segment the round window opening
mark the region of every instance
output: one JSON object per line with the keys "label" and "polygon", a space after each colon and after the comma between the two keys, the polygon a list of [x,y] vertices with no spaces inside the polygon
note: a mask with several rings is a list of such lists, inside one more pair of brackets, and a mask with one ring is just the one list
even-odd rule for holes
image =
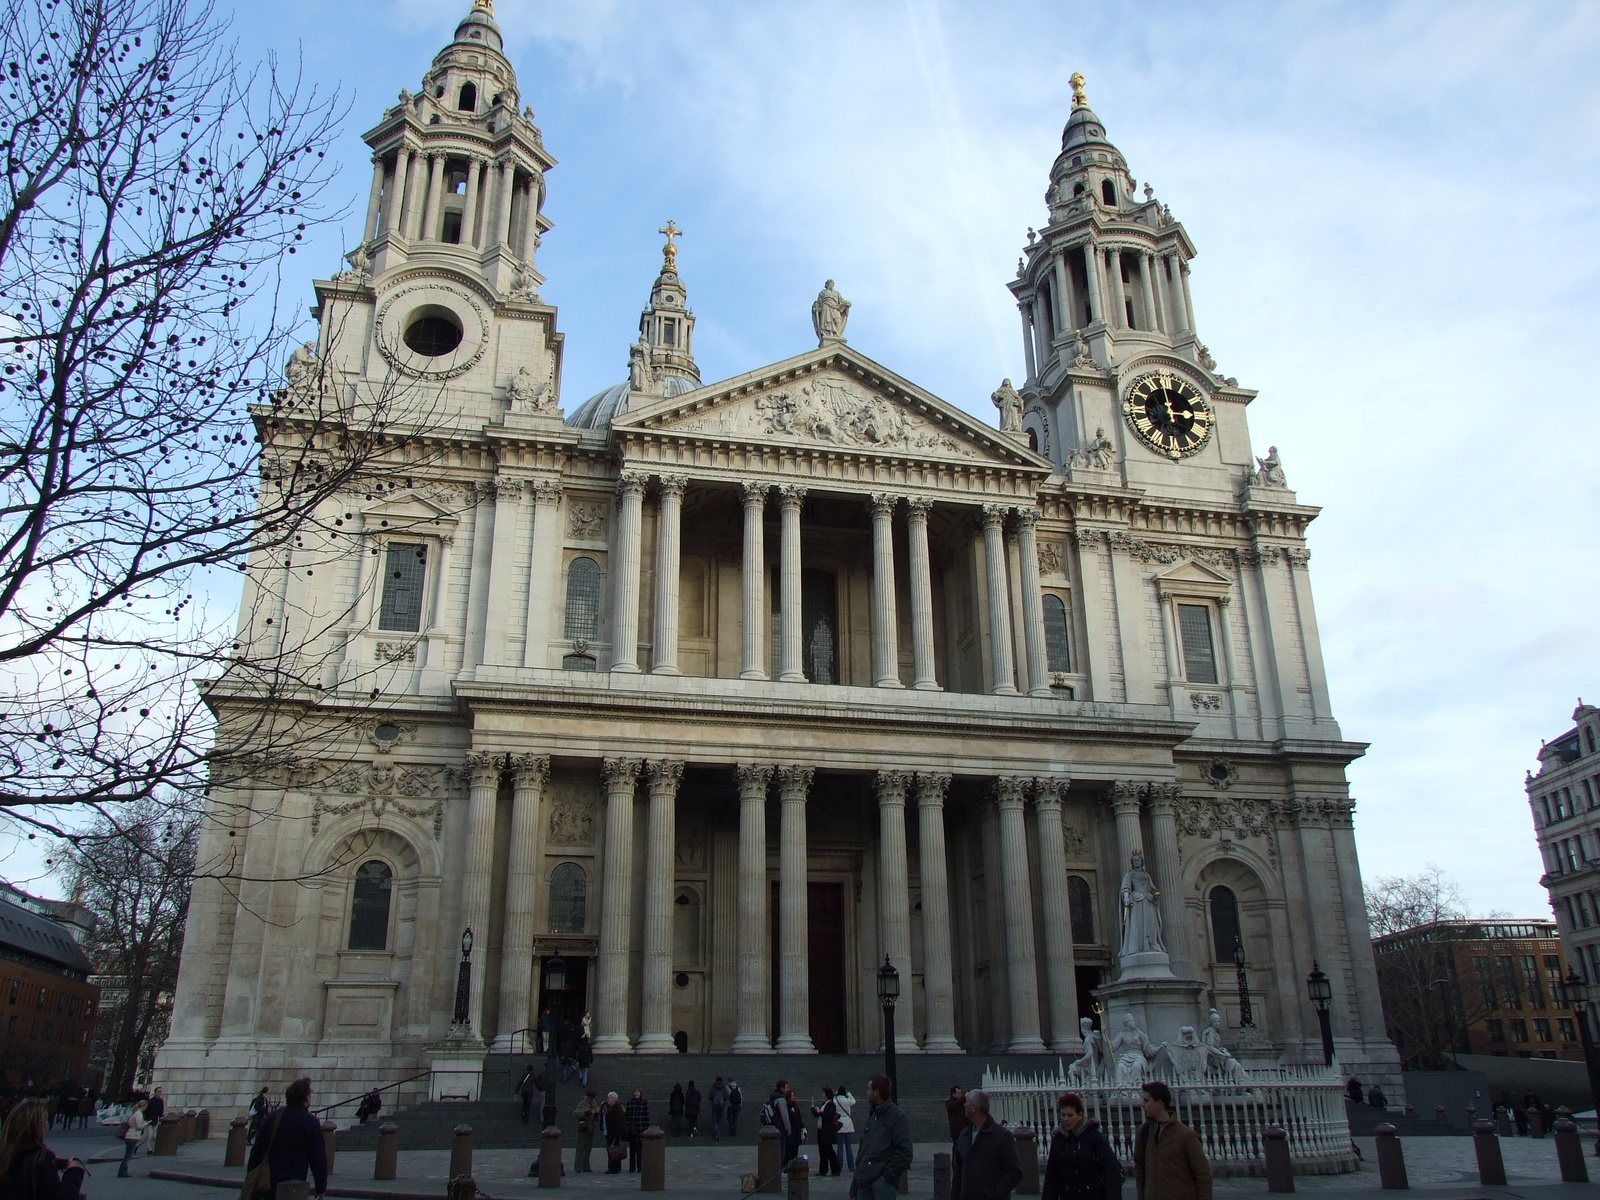
{"label": "round window opening", "polygon": [[375,740],[381,743],[393,743],[398,741],[401,735],[401,730],[396,725],[385,723],[377,726],[374,732]]}
{"label": "round window opening", "polygon": [[451,317],[436,310],[419,315],[407,328],[404,335],[405,344],[415,353],[428,357],[439,357],[452,353],[461,343],[463,335],[460,325]]}

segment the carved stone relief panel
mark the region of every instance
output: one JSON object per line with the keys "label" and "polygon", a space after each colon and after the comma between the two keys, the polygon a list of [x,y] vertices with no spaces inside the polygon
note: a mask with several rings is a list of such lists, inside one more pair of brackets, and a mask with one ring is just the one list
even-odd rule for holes
{"label": "carved stone relief panel", "polygon": [[549,810],[547,833],[549,846],[592,847],[595,841],[597,792],[593,783],[586,780],[552,780],[546,787],[546,798]]}

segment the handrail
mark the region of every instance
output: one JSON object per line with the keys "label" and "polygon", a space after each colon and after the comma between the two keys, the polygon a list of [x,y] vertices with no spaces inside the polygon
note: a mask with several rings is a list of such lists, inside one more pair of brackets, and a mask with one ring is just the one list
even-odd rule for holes
{"label": "handrail", "polygon": [[342,1100],[311,1110],[313,1114],[320,1114],[344,1105],[362,1100],[373,1091],[383,1092],[392,1088],[396,1088],[419,1079],[430,1077],[432,1073],[431,1069],[412,1076],[383,1086],[376,1089],[370,1088],[347,1099]]}

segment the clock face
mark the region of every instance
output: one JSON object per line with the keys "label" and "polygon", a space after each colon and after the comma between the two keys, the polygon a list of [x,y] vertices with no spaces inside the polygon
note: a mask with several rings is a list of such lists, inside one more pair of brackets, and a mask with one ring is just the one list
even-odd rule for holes
{"label": "clock face", "polygon": [[1168,371],[1156,371],[1140,376],[1130,387],[1123,408],[1127,423],[1150,449],[1175,461],[1196,453],[1208,442],[1214,423],[1214,413],[1200,391],[1183,378]]}

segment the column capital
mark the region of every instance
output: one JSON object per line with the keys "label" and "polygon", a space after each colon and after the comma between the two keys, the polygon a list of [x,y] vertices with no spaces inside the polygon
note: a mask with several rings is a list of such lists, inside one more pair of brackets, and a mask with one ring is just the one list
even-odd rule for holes
{"label": "column capital", "polygon": [[524,754],[512,757],[511,761],[515,782],[519,788],[542,787],[549,777],[550,761],[547,755]]}
{"label": "column capital", "polygon": [[1036,505],[1024,505],[1015,508],[1015,517],[1019,531],[1025,530],[1032,531],[1042,515]]}
{"label": "column capital", "polygon": [[880,517],[891,518],[900,499],[896,494],[884,492],[875,492],[870,494],[869,505],[872,514],[875,518]]}
{"label": "column capital", "polygon": [[1014,810],[1020,811],[1024,808],[1030,783],[1029,779],[1021,777],[999,777],[994,782],[994,797],[1001,811]]}
{"label": "column capital", "polygon": [[1170,814],[1176,801],[1180,798],[1182,791],[1181,785],[1174,783],[1149,784],[1148,795],[1152,815],[1165,815]]}
{"label": "column capital", "polygon": [[514,501],[520,497],[524,487],[524,481],[520,479],[498,477],[480,486],[486,490],[488,494],[498,502],[509,500]]}
{"label": "column capital", "polygon": [[1034,797],[1036,806],[1060,808],[1065,795],[1071,784],[1071,780],[1057,777],[1039,777],[1034,780]]}
{"label": "column capital", "polygon": [[1110,788],[1110,797],[1113,808],[1118,812],[1130,811],[1137,813],[1147,785],[1141,782],[1131,781],[1115,781]]}
{"label": "column capital", "polygon": [[765,799],[767,789],[775,768],[766,764],[741,763],[735,765],[734,770],[736,780],[742,799]]}
{"label": "column capital", "polygon": [[617,758],[607,758],[602,760],[602,778],[609,791],[626,790],[631,791],[639,776],[643,765],[642,761]]}
{"label": "column capital", "polygon": [[674,794],[682,777],[685,764],[681,761],[651,760],[643,764],[648,778],[648,785],[652,796],[659,793]]}
{"label": "column capital", "polygon": [[561,482],[550,480],[539,480],[528,483],[537,504],[552,505],[559,503],[563,490]]}
{"label": "column capital", "polygon": [[982,523],[986,529],[991,528],[1002,528],[1006,517],[1012,506],[1000,503],[987,503],[982,506]]}
{"label": "column capital", "polygon": [[745,481],[741,486],[743,497],[743,504],[746,509],[755,508],[760,509],[764,508],[768,493],[772,485],[765,481]]}
{"label": "column capital", "polygon": [[649,476],[645,471],[627,470],[620,474],[617,481],[617,491],[619,495],[626,495],[634,493],[642,494],[646,487]]}
{"label": "column capital", "polygon": [[477,787],[484,786],[497,787],[506,756],[498,752],[481,751],[469,753],[466,757],[470,786]]}
{"label": "column capital", "polygon": [[915,776],[909,772],[893,770],[879,770],[876,775],[876,791],[880,806],[891,805],[904,806],[907,789],[911,784]]}
{"label": "column capital", "polygon": [[804,486],[793,484],[786,484],[779,489],[780,497],[780,506],[785,509],[798,508],[802,505],[808,493],[808,489]]}
{"label": "column capital", "polygon": [[933,502],[931,498],[916,496],[906,498],[907,513],[910,520],[926,520],[931,510]]}
{"label": "column capital", "polygon": [[806,766],[792,765],[777,767],[777,775],[780,798],[784,800],[805,799],[811,785],[814,774],[814,768]]}
{"label": "column capital", "polygon": [[681,498],[687,488],[688,482],[687,476],[679,474],[664,474],[658,477],[662,496],[672,495]]}
{"label": "column capital", "polygon": [[919,807],[942,807],[952,776],[948,774],[918,773],[916,777],[917,800]]}

